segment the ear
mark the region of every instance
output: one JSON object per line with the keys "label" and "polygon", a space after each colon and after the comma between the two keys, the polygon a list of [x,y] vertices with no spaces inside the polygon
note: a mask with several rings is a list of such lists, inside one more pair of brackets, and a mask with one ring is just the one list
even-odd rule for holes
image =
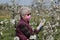
{"label": "ear", "polygon": [[23,19],[25,16],[22,16]]}
{"label": "ear", "polygon": [[21,17],[24,18],[24,16]]}

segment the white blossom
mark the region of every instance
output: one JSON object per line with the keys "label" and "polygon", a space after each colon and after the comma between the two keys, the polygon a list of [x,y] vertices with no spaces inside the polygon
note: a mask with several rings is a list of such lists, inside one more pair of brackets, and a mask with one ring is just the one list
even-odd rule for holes
{"label": "white blossom", "polygon": [[51,35],[50,35],[45,39],[48,40],[54,40],[53,36]]}
{"label": "white blossom", "polygon": [[4,33],[0,32],[1,35],[4,35],[2,34]]}
{"label": "white blossom", "polygon": [[38,17],[40,14],[37,14]]}
{"label": "white blossom", "polygon": [[59,26],[59,22],[58,22],[54,25]]}
{"label": "white blossom", "polygon": [[3,24],[3,21],[1,21],[0,24]]}
{"label": "white blossom", "polygon": [[19,37],[15,36],[17,37],[14,37],[14,40],[19,40]]}
{"label": "white blossom", "polygon": [[60,20],[60,17],[58,15],[57,20]]}
{"label": "white blossom", "polygon": [[36,39],[36,35],[31,35],[29,39]]}
{"label": "white blossom", "polygon": [[38,13],[38,10],[36,10],[36,13]]}
{"label": "white blossom", "polygon": [[11,19],[10,22],[13,24],[15,24],[15,19]]}

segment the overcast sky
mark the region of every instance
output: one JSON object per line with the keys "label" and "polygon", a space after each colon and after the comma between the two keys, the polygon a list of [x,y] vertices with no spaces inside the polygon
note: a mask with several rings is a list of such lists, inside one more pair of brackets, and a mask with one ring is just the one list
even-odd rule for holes
{"label": "overcast sky", "polygon": [[[19,0],[21,1],[17,0],[16,1],[16,3],[24,5],[31,5],[33,1],[34,0]],[[0,3],[6,3],[11,4],[11,0],[0,0]],[[44,0],[45,4],[45,5],[49,5],[51,1],[52,0]],[[53,0],[56,1],[58,0]]]}
{"label": "overcast sky", "polygon": [[[31,4],[33,0],[19,0],[21,1],[17,0],[15,1],[19,4],[26,5],[31,5]],[[0,3],[7,3],[11,4],[11,0],[0,0]]]}

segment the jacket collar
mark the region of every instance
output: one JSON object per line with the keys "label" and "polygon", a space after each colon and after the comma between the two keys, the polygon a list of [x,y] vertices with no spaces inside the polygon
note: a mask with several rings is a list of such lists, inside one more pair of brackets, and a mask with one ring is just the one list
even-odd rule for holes
{"label": "jacket collar", "polygon": [[29,21],[22,19],[19,21],[23,21],[28,24],[29,24]]}

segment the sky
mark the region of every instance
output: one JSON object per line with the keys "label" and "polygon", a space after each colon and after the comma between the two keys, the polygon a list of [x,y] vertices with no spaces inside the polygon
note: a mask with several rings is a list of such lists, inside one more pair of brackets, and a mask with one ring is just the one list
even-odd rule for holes
{"label": "sky", "polygon": [[[31,5],[33,1],[34,0],[19,0],[21,1],[17,0],[16,1],[16,3],[23,5]],[[0,3],[6,3],[11,4],[11,0],[0,0]],[[51,2],[51,0],[44,0],[46,6],[47,5],[48,6]],[[58,0],[53,0],[56,1]]]}
{"label": "sky", "polygon": [[[24,5],[31,5],[31,4],[33,0],[19,0],[21,1],[17,0],[16,3]],[[0,3],[6,3],[11,4],[11,0],[0,0]]]}

